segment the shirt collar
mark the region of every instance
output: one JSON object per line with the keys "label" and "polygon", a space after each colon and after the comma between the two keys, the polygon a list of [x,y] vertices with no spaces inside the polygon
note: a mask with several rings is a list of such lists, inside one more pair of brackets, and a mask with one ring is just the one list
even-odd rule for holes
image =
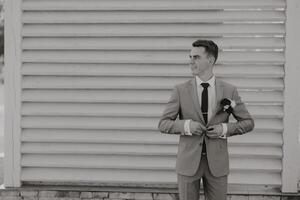
{"label": "shirt collar", "polygon": [[[214,87],[215,85],[215,75],[214,75],[207,81],[205,82],[208,83],[209,83],[211,87]],[[205,81],[202,81],[197,75],[196,77],[196,81],[197,85],[199,85]]]}

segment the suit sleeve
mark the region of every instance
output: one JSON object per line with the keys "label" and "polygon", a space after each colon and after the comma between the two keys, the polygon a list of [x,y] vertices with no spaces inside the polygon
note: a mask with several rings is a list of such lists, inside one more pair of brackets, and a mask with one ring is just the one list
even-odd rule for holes
{"label": "suit sleeve", "polygon": [[166,105],[165,109],[163,112],[162,116],[159,121],[158,128],[159,129],[161,133],[172,134],[180,134],[184,133],[184,124],[185,120],[181,120],[177,118],[180,112],[180,101],[178,89],[176,86],[173,90],[170,98]]}
{"label": "suit sleeve", "polygon": [[236,105],[233,109],[233,113],[232,111],[233,117],[238,121],[236,122],[227,123],[227,137],[235,135],[239,135],[244,134],[253,130],[254,126],[254,121],[252,117],[248,111],[245,105],[242,101],[240,96],[239,95],[236,86],[234,89],[233,95],[233,99],[236,103]]}

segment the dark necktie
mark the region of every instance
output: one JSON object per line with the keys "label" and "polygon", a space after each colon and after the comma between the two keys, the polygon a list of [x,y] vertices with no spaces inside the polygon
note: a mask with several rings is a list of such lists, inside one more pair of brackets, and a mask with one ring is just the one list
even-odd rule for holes
{"label": "dark necktie", "polygon": [[[202,87],[203,87],[201,103],[201,109],[205,123],[206,124],[207,124],[208,110],[208,89],[207,89],[209,85],[209,83],[201,83]],[[202,154],[206,154],[206,147],[205,140],[203,140],[203,143]]]}
{"label": "dark necktie", "polygon": [[206,124],[207,124],[207,120],[208,106],[208,89],[207,89],[209,85],[209,83],[201,83],[201,84],[203,88],[202,96],[201,105],[201,109],[203,116],[204,119]]}

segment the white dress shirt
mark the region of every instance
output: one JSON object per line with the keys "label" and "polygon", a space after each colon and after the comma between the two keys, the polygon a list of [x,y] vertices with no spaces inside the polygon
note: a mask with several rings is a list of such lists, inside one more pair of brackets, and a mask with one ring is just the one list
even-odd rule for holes
{"label": "white dress shirt", "polygon": [[[213,111],[216,107],[216,99],[215,80],[215,76],[211,76],[213,77],[206,82],[207,83],[209,83],[208,92],[208,113],[207,120],[209,121],[211,119]],[[200,107],[201,107],[202,102],[202,96],[203,88],[201,84],[203,82],[197,75],[196,78],[197,93]],[[187,135],[192,135],[192,133],[190,131],[190,121],[192,120],[186,120],[184,126],[185,133],[182,134]],[[220,138],[226,138],[227,129],[227,125],[224,123],[222,123],[223,130],[222,135]]]}

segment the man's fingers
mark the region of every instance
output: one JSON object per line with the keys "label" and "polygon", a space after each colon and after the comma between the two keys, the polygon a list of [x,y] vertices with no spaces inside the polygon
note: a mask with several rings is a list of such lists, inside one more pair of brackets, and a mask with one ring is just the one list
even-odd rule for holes
{"label": "man's fingers", "polygon": [[204,131],[206,131],[207,130],[205,126],[204,128],[204,126],[200,124],[198,128],[197,126],[197,130]]}
{"label": "man's fingers", "polygon": [[203,130],[207,130],[207,128],[201,124],[200,123],[200,128]]}
{"label": "man's fingers", "polygon": [[202,131],[197,130],[195,131],[196,135],[201,135],[202,133]]}
{"label": "man's fingers", "polygon": [[219,137],[216,136],[207,136],[210,138],[215,139]]}
{"label": "man's fingers", "polygon": [[206,135],[210,138],[217,138],[219,136],[216,134],[208,134]]}
{"label": "man's fingers", "polygon": [[198,130],[194,131],[194,134],[197,135],[202,135],[203,133],[203,131],[201,130]]}
{"label": "man's fingers", "polygon": [[218,135],[215,131],[214,133],[212,129],[211,131],[207,131],[206,134],[208,137],[217,137]]}
{"label": "man's fingers", "polygon": [[207,136],[217,136],[217,134],[215,133],[207,133]]}

